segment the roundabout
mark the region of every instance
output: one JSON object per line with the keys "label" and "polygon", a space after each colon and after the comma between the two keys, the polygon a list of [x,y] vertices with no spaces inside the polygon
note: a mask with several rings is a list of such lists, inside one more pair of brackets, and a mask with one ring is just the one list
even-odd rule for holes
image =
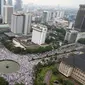
{"label": "roundabout", "polygon": [[33,85],[33,69],[34,65],[35,65],[40,61],[28,61],[31,59],[31,55],[21,55],[15,54],[11,52],[4,47],[2,48],[0,48],[0,77],[4,77],[9,83],[9,85],[15,85],[16,82],[21,83],[21,82],[25,85]]}
{"label": "roundabout", "polygon": [[12,60],[0,60],[0,73],[6,73],[4,74],[11,73],[18,71],[20,69],[20,65],[16,62]]}

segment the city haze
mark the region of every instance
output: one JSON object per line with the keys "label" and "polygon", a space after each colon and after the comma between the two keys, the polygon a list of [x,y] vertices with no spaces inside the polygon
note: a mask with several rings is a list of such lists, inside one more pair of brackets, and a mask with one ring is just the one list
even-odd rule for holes
{"label": "city haze", "polygon": [[[22,0],[24,4],[31,3],[38,5],[44,5],[51,6],[55,6],[59,5],[60,6],[71,7],[74,8],[72,7],[78,8],[80,4],[84,4],[85,2],[85,0],[49,0],[51,1],[47,0]],[[14,0],[14,1],[15,1],[16,0]]]}

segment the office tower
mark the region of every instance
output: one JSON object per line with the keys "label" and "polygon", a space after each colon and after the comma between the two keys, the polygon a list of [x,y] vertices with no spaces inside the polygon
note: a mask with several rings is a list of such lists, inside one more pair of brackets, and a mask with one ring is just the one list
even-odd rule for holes
{"label": "office tower", "polygon": [[77,30],[81,32],[85,32],[85,5],[80,5],[79,12],[78,10],[77,16],[75,22],[75,30]]}
{"label": "office tower", "polygon": [[42,23],[46,23],[47,22],[50,20],[50,12],[48,11],[44,11],[42,15]]}
{"label": "office tower", "polygon": [[4,5],[8,4],[7,3],[7,2],[8,1],[4,0]]}
{"label": "office tower", "polygon": [[70,43],[75,43],[76,41],[77,36],[78,32],[79,31],[72,30],[68,30],[66,31],[65,40],[69,41],[67,42]]}
{"label": "office tower", "polygon": [[14,8],[15,8],[15,11],[21,11],[22,9],[22,0],[16,0]]}
{"label": "office tower", "polygon": [[25,14],[25,18],[24,29],[24,33],[26,36],[29,32],[30,34],[31,29],[31,25],[32,17],[31,13],[27,13]]}
{"label": "office tower", "polygon": [[12,0],[7,0],[8,5],[12,6]]}
{"label": "office tower", "polygon": [[26,34],[30,33],[31,27],[31,13],[21,14],[23,13],[15,13],[17,14],[13,14],[12,17],[11,31],[14,33],[19,34],[23,34],[28,35]]}
{"label": "office tower", "polygon": [[57,12],[56,18],[64,18],[64,11],[60,10],[58,11]]}
{"label": "office tower", "polygon": [[24,19],[24,15],[22,14],[13,14],[12,17],[11,30],[12,32],[18,34],[22,34],[23,32],[23,25],[24,21],[23,23]]}
{"label": "office tower", "polygon": [[45,10],[42,15],[42,23],[46,23],[47,21],[47,12]]}
{"label": "office tower", "polygon": [[54,11],[53,14],[53,18],[55,19],[56,18],[60,18],[61,19],[62,18],[63,20],[65,12],[62,10],[56,10],[58,11]]}
{"label": "office tower", "polygon": [[3,16],[3,12],[4,0],[0,0],[0,15]]}
{"label": "office tower", "polygon": [[48,23],[50,21],[54,21],[56,17],[57,18],[62,18],[63,20],[64,16],[64,11],[60,10],[58,11],[44,11],[42,15],[42,23]]}
{"label": "office tower", "polygon": [[39,24],[35,25],[31,28],[33,28],[32,37],[32,42],[39,45],[46,43],[45,42],[47,31],[47,27],[43,25]]}
{"label": "office tower", "polygon": [[6,23],[11,24],[11,17],[13,13],[13,6],[5,5],[3,8],[3,23]]}

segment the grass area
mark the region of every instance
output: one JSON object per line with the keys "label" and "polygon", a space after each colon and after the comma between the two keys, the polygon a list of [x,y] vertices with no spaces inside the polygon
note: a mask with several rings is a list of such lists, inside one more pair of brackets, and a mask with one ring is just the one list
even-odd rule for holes
{"label": "grass area", "polygon": [[58,65],[52,65],[48,66],[42,66],[39,70],[39,72],[37,72],[36,83],[35,85],[47,85],[43,83],[45,82],[43,82],[47,72],[51,70],[52,72],[51,78],[50,81],[50,85],[54,85],[53,84],[55,80],[59,81],[60,85],[81,85],[79,83],[69,78],[67,78],[60,73],[59,73],[57,69],[58,67]]}
{"label": "grass area", "polygon": [[40,83],[36,85],[39,85],[41,83],[43,83],[45,75],[46,75],[47,71],[51,70],[53,67],[54,66],[45,66],[47,67],[43,67],[40,72],[40,73],[37,74],[37,84],[38,82]]}

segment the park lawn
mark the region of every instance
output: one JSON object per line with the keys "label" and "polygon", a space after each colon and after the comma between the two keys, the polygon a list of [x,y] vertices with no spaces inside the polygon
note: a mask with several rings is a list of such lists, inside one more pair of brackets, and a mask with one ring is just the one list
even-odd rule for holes
{"label": "park lawn", "polygon": [[[43,83],[45,76],[47,72],[47,71],[52,70],[52,68],[55,66],[48,66],[41,68],[41,70],[37,75],[37,85],[39,85],[41,83]],[[39,81],[39,84],[38,83]]]}
{"label": "park lawn", "polygon": [[[42,85],[43,82],[46,74],[48,71],[53,69],[55,65],[51,65],[51,66],[42,67],[39,73],[37,73],[37,77],[36,82],[37,80],[37,85]],[[70,80],[68,81],[73,82],[74,85],[76,85],[75,83],[77,82],[74,82],[70,79],[65,77],[65,76],[60,73],[59,73],[56,75],[55,75],[52,73],[50,81],[50,85],[54,85],[53,84],[54,81],[59,79],[60,78],[61,78],[65,80]],[[77,83],[77,85],[80,85],[80,84]],[[62,85],[64,84],[59,84]],[[56,70],[57,70],[57,69],[56,68]]]}
{"label": "park lawn", "polygon": [[50,82],[50,85],[53,85],[54,80],[57,80],[57,76],[52,74]]}

